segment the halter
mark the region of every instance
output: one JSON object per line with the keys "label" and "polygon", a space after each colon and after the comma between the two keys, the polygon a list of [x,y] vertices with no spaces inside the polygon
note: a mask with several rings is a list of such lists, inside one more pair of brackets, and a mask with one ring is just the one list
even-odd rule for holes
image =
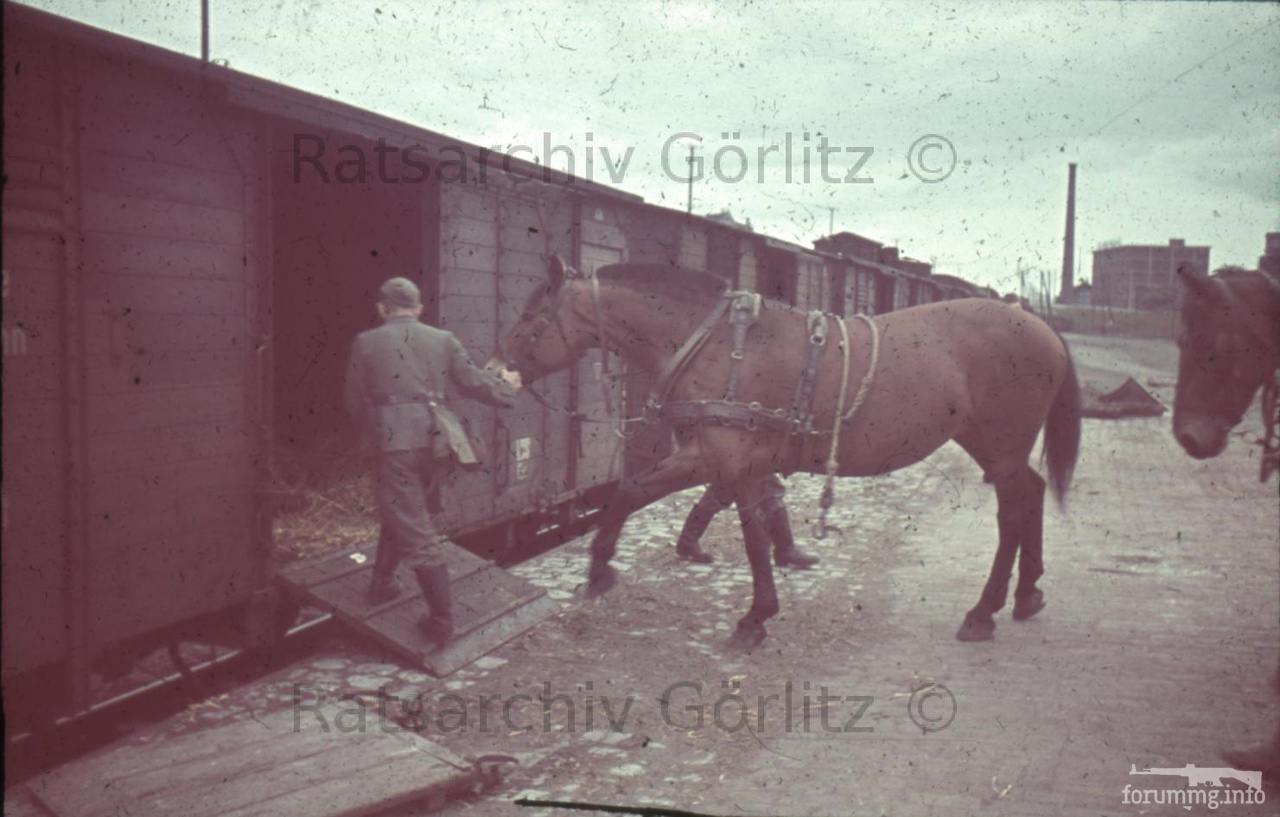
{"label": "halter", "polygon": [[[624,427],[629,423],[646,423],[648,418],[623,418],[615,416],[613,398],[608,385],[611,374],[609,364],[609,354],[605,346],[606,332],[600,297],[599,279],[594,271],[583,273],[569,266],[565,273],[566,280],[585,280],[589,281],[598,342],[602,357],[601,373],[598,378],[607,415],[605,420],[587,417],[573,410],[553,405],[530,384],[522,387],[541,405],[548,410],[562,413],[581,422],[611,425],[614,434],[621,439],[628,440],[640,431],[627,432]],[[560,315],[560,309],[566,288],[562,285],[551,302],[544,306],[538,317],[554,325],[566,348],[571,350],[573,346],[569,339]]]}

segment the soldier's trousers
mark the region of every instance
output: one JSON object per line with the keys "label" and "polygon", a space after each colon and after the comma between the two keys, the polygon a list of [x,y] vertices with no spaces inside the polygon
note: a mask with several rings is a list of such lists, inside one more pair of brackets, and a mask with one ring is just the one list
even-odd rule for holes
{"label": "soldier's trousers", "polygon": [[[696,544],[713,519],[718,513],[734,504],[733,495],[721,495],[717,493],[717,486],[708,486],[701,497],[691,510],[681,531],[680,538],[690,544]],[[786,513],[783,497],[785,493],[785,485],[774,473],[769,478],[769,489],[755,510],[763,521],[773,519],[779,512]]]}
{"label": "soldier's trousers", "polygon": [[375,476],[375,489],[381,520],[379,543],[374,570],[377,575],[389,575],[402,561],[412,568],[443,564],[443,553],[440,546],[446,540],[433,523],[427,510],[427,499],[437,479],[444,471],[446,463],[434,457],[430,447],[410,450],[378,453]]}

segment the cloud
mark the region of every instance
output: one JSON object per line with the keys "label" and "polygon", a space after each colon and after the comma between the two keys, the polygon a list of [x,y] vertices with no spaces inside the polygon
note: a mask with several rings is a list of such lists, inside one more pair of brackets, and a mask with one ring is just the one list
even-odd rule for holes
{"label": "cloud", "polygon": [[[783,159],[774,153],[743,183],[702,182],[695,185],[695,206],[701,213],[729,207],[764,231],[806,243],[825,231],[834,207],[836,226],[901,243],[911,255],[937,258],[942,269],[987,282],[1009,277],[1019,257],[1060,264],[1067,161],[1081,164],[1077,247],[1112,238],[1141,243],[1176,236],[1214,245],[1214,262],[1254,263],[1265,231],[1276,227],[1280,69],[1273,50],[1280,23],[1280,7],[1272,4],[991,3],[705,2],[440,2],[431,6],[382,1],[335,3],[213,3],[213,52],[236,67],[482,144],[540,144],[546,131],[556,144],[607,146],[614,156],[632,146],[635,155],[620,186],[658,203],[682,206],[686,188],[662,172],[662,145],[672,133],[692,130],[705,136],[704,156],[732,141],[750,156],[790,135],[825,133],[835,144],[873,148],[866,170],[874,184],[787,183],[779,174]],[[197,28],[190,4],[67,0],[32,4],[194,54]],[[951,140],[961,163],[945,183],[924,185],[907,174],[906,152],[915,139],[932,132]]]}

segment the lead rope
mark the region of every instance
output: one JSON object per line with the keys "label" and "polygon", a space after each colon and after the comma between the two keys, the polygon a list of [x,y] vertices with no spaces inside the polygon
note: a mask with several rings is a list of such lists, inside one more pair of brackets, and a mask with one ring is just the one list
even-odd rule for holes
{"label": "lead rope", "polygon": [[855,315],[868,325],[871,335],[871,352],[868,370],[861,383],[848,412],[842,416],[849,378],[850,346],[846,322],[841,316],[836,319],[840,330],[843,366],[839,394],[833,424],[831,445],[825,467],[826,478],[820,501],[820,515],[816,539],[825,539],[828,531],[827,515],[834,502],[834,480],[838,465],[837,458],[841,426],[846,422],[850,423],[865,400],[874,377],[878,361],[879,345],[879,331],[875,323],[864,314]]}

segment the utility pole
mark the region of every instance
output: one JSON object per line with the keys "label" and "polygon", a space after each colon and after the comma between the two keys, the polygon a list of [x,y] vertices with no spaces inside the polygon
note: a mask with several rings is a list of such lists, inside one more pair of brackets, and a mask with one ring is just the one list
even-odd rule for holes
{"label": "utility pole", "polygon": [[835,208],[832,206],[828,206],[829,214],[829,226],[827,235],[830,236],[834,235],[834,214]]}
{"label": "utility pole", "polygon": [[1019,299],[1020,303],[1026,296],[1026,273],[1021,263],[1021,256],[1017,260],[1016,270],[1019,280]]}
{"label": "utility pole", "polygon": [[689,156],[687,160],[689,167],[688,183],[687,202],[687,213],[692,215],[693,189],[694,176],[693,172],[694,158],[694,146],[690,144],[689,151]]}
{"label": "utility pole", "polygon": [[207,64],[209,60],[209,0],[201,0],[201,62]]}

